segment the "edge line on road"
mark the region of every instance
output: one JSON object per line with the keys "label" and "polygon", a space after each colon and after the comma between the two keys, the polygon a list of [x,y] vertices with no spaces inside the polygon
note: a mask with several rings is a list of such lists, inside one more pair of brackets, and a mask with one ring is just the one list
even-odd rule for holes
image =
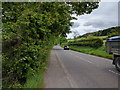
{"label": "edge line on road", "polygon": [[114,71],[110,70],[108,71],[111,72],[117,75],[120,75],[120,74]]}
{"label": "edge line on road", "polygon": [[64,73],[65,73],[70,84],[71,88],[78,88],[77,84],[75,82],[72,78],[70,74],[68,72],[61,60],[58,56],[56,51],[55,50],[55,54],[57,58],[59,63],[60,63],[60,65],[63,69]]}

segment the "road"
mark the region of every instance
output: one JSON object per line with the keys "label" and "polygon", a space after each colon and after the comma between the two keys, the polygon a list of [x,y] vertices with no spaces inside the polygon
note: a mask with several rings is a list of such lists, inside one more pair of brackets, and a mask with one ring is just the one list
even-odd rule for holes
{"label": "road", "polygon": [[[66,88],[118,88],[119,86],[119,80],[120,74],[115,68],[112,64],[112,60],[103,58],[96,56],[86,54],[70,50],[64,50],[59,46],[55,46],[52,51],[55,52],[52,54],[56,54],[56,57],[58,57],[54,60],[58,59],[59,62],[65,74],[63,75],[65,76],[63,80],[65,86],[65,82],[68,80],[69,85],[66,84]],[[52,72],[51,76],[53,77],[50,77],[50,74],[48,74],[49,80],[49,84],[50,82],[53,88],[56,86],[57,88],[59,88],[63,85],[57,87],[57,79],[54,81],[55,77],[57,76],[58,80],[60,76],[59,76],[61,71],[56,69],[59,66],[54,66],[55,62],[53,60],[54,64],[51,63],[51,68],[48,73]],[[46,82],[48,79],[47,77]],[[48,88],[50,88],[49,85]],[[64,81],[65,79],[66,81]],[[54,82],[52,82],[53,80]],[[55,69],[57,70],[54,70]],[[62,78],[62,75],[61,76]],[[51,79],[51,82],[50,80]],[[62,81],[61,82],[62,84]]]}

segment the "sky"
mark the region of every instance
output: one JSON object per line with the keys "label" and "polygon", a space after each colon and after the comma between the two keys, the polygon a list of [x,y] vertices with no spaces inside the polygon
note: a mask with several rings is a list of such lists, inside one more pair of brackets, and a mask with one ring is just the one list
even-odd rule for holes
{"label": "sky", "polygon": [[70,31],[72,31],[72,33],[68,34],[67,35],[68,40],[69,38],[73,38],[75,35],[80,36],[78,35],[83,35],[83,34],[97,31],[105,29],[112,27],[118,26],[118,3],[120,0],[103,0],[99,3],[99,7],[98,8],[93,10],[94,11],[90,13],[92,14],[86,14],[78,16],[77,17],[74,13],[73,17],[74,16],[78,19],[76,20],[71,20],[71,22],[75,22],[74,23],[72,27],[70,27]]}

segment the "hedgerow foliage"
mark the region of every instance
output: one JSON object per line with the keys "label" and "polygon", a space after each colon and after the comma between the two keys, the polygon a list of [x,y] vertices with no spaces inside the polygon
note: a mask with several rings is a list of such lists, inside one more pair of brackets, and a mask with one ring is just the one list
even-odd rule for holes
{"label": "hedgerow foliage", "polygon": [[85,38],[80,40],[74,41],[70,41],[69,40],[68,45],[72,45],[75,46],[73,45],[82,46],[87,46],[97,48],[102,46],[103,44],[103,40],[99,38],[92,37],[90,38]]}
{"label": "hedgerow foliage", "polygon": [[3,9],[2,14],[3,30],[2,28],[3,40],[3,53],[2,51],[3,59],[3,87],[19,87],[25,83],[27,78],[27,74],[30,73],[34,75],[34,71],[35,72],[39,70],[47,68],[46,67],[47,60],[48,54],[54,43],[54,40],[60,36],[66,37],[66,33],[70,33],[70,26],[73,24],[69,21],[75,18],[70,15],[76,13],[77,15],[81,15],[85,13],[90,13],[94,9],[98,7],[98,3],[92,2],[85,3],[59,2],[25,2],[4,2],[2,3]]}

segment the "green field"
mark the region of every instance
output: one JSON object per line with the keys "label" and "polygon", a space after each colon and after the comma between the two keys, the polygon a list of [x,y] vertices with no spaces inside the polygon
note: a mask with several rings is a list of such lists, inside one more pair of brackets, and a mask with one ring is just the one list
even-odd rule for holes
{"label": "green field", "polygon": [[[109,36],[94,36],[94,37],[103,39],[104,40]],[[72,41],[76,40],[77,41],[82,39],[84,38],[79,38],[75,39],[70,39],[67,41]]]}
{"label": "green field", "polygon": [[112,55],[107,54],[105,48],[105,46],[103,46],[99,48],[95,49],[97,48],[86,47],[82,46],[70,46],[70,49],[73,50],[85,53],[98,56],[106,58],[112,59]]}

